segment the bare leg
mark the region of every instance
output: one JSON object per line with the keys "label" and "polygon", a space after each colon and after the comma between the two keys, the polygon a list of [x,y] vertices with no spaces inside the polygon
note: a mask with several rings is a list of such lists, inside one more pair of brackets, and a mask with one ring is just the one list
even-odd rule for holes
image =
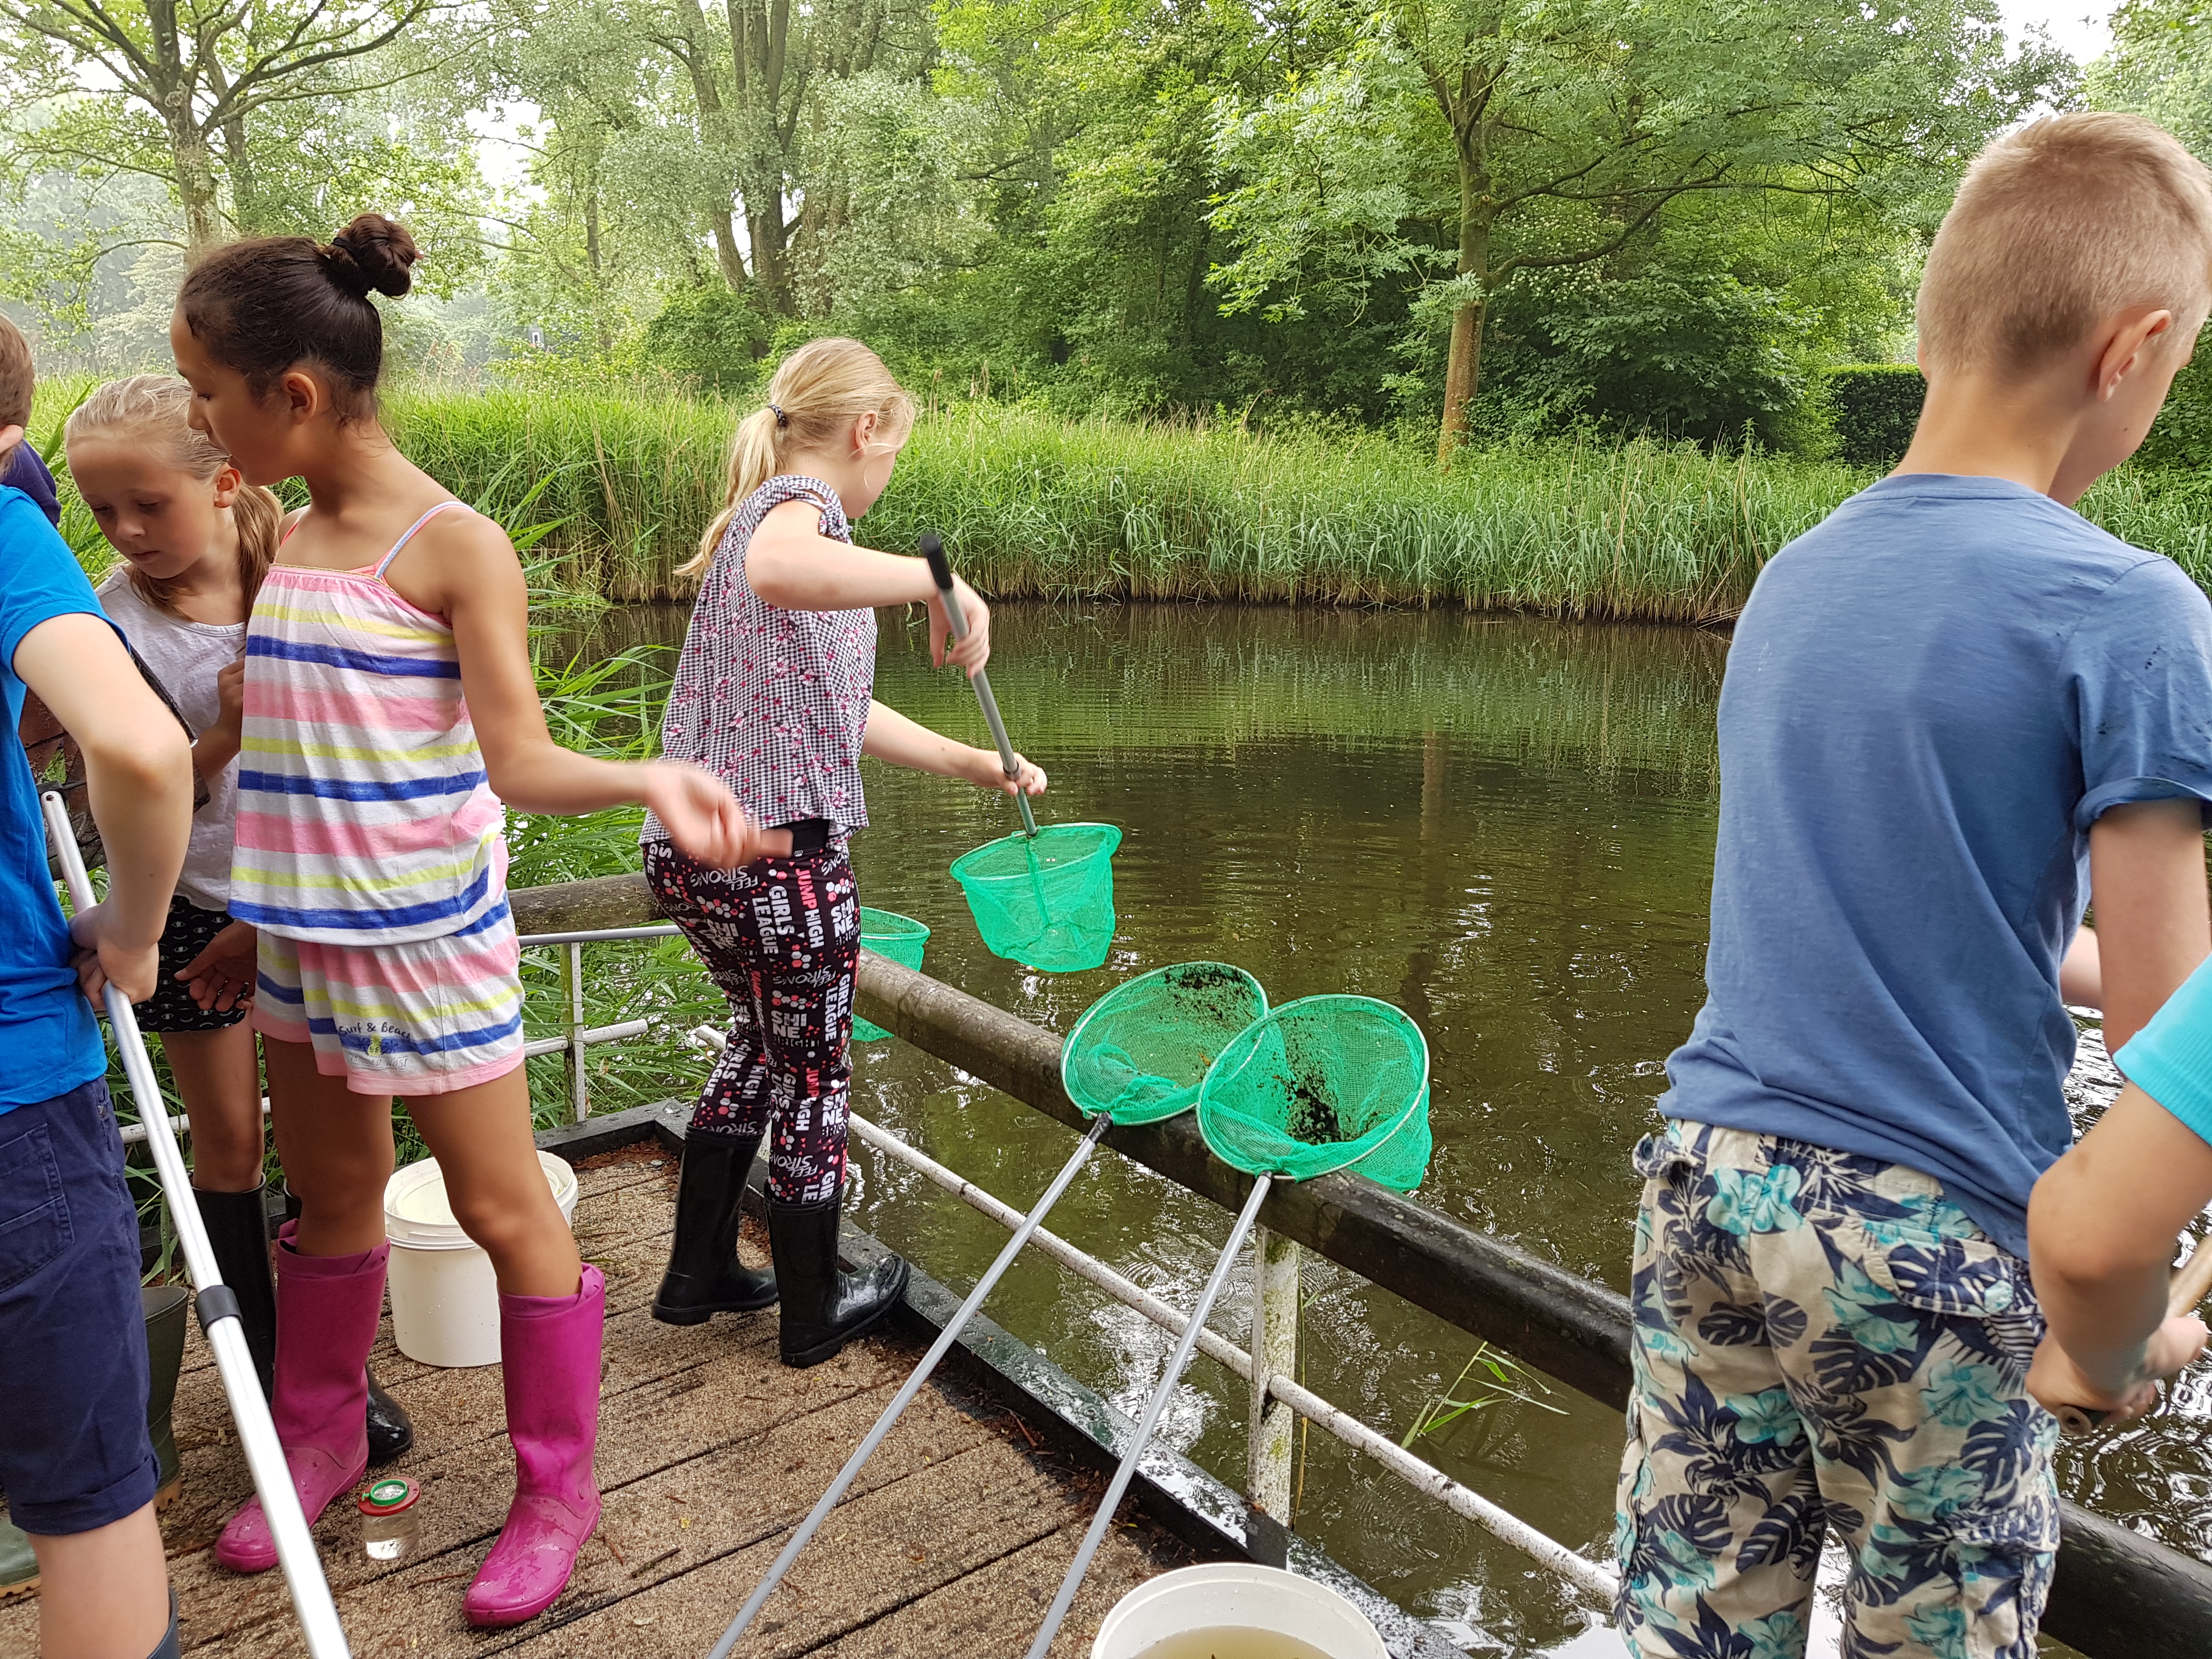
{"label": "bare leg", "polygon": [[301,1206],[294,1242],[301,1255],[341,1257],[374,1249],[384,1241],[383,1193],[394,1164],[390,1097],[350,1092],[344,1079],[319,1073],[311,1044],[264,1038],[264,1055],[269,1079],[274,1136],[288,1182]]}
{"label": "bare leg", "polygon": [[574,1296],[578,1291],[581,1260],[536,1157],[526,1077],[520,1066],[490,1082],[447,1094],[408,1097],[410,1115],[444,1174],[448,1200],[458,1223],[492,1257],[500,1291],[506,1295],[550,1297]]}
{"label": "bare leg", "polygon": [[31,1535],[41,1572],[40,1644],[42,1659],[131,1659],[150,1654],[167,1632],[169,1616],[168,1590],[162,1542],[151,1503],[131,1515],[89,1532],[60,1536]]}
{"label": "bare leg", "polygon": [[262,1182],[264,1136],[260,1107],[259,1067],[252,1030],[243,1021],[228,1029],[213,1031],[163,1033],[161,1040],[191,1125],[194,1185],[203,1190],[229,1193],[250,1191]]}

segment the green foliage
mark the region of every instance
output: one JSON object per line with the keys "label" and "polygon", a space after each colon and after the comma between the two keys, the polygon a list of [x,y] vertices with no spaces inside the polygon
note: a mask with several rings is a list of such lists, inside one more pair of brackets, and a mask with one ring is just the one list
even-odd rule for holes
{"label": "green foliage", "polygon": [[775,333],[772,323],[748,299],[722,284],[685,289],[674,294],[644,331],[643,356],[647,362],[707,390],[730,395],[748,391],[762,378],[763,362]]}
{"label": "green foliage", "polygon": [[1915,431],[1926,392],[1926,382],[1915,365],[1891,363],[1844,366],[1829,370],[1825,378],[1825,389],[1839,459],[1850,465],[1875,467],[1891,466],[1903,455]]}
{"label": "green foliage", "polygon": [[[1250,436],[1231,428],[1063,422],[1034,413],[975,404],[922,421],[863,533],[876,546],[908,548],[924,527],[939,528],[983,590],[1004,595],[1462,604],[1565,614],[1694,620],[1732,613],[1765,559],[1856,487],[1860,476],[1844,468],[1711,453],[1642,439],[1517,446],[1464,457],[1449,476],[1438,477],[1422,450],[1376,436]],[[413,396],[393,403],[391,428],[403,449],[458,493],[496,510],[527,481],[549,480],[533,516],[560,522],[542,544],[568,586],[627,599],[687,592],[673,573],[723,499],[725,457],[736,413],[717,403],[592,396]]]}

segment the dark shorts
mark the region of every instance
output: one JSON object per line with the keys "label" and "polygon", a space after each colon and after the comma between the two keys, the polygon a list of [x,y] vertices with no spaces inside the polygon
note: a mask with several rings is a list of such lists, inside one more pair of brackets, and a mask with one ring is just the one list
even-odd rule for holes
{"label": "dark shorts", "polygon": [[136,1213],[124,1180],[124,1155],[106,1084],[96,1080],[57,1098],[0,1113],[0,1477],[14,1524],[35,1535],[64,1535],[89,1531],[127,1516],[153,1500],[157,1468],[145,1425],[149,1379]]}
{"label": "dark shorts", "polygon": [[234,919],[226,911],[205,910],[180,896],[173,896],[159,945],[159,986],[151,998],[133,1006],[141,1030],[151,1034],[210,1031],[228,1029],[245,1018],[251,1009],[250,999],[239,1001],[228,1011],[200,1008],[185,983],[174,978]]}

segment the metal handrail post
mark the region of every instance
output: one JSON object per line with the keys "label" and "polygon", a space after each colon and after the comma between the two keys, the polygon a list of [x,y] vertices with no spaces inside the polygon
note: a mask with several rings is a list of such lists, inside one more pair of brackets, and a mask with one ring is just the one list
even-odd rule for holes
{"label": "metal handrail post", "polygon": [[1270,1393],[1276,1380],[1294,1377],[1298,1340],[1300,1246],[1264,1225],[1255,1231],[1250,1391],[1246,1494],[1253,1504],[1287,1526],[1291,1520],[1292,1455],[1297,1415],[1289,1405]]}
{"label": "metal handrail post", "polygon": [[[137,1106],[185,1265],[197,1293],[196,1302],[307,1643],[313,1659],[349,1659],[349,1649],[243,1334],[236,1297],[222,1282],[191,1185],[190,1178],[128,999],[112,982],[105,989],[105,1005],[134,1104]],[[86,910],[96,902],[60,794],[48,791],[42,796],[49,841],[64,872],[73,909]]]}
{"label": "metal handrail post", "polygon": [[573,1121],[580,1123],[589,1115],[587,1078],[586,1069],[586,1035],[581,943],[572,940],[566,945],[564,970],[569,1007],[568,1048],[572,1088]]}

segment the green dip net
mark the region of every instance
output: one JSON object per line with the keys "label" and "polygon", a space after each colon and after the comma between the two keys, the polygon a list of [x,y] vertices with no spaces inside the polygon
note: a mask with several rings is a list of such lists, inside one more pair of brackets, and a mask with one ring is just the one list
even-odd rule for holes
{"label": "green dip net", "polygon": [[1018,832],[962,855],[950,866],[965,895],[981,937],[992,953],[1041,971],[1069,973],[1103,965],[1115,927],[1111,860],[1122,833],[1113,825],[1079,823],[1045,826],[1033,836]]}
{"label": "green dip net", "polygon": [[[926,945],[932,930],[922,923],[888,911],[862,907],[860,913],[862,947],[917,972],[922,967]],[[870,1042],[889,1037],[892,1033],[855,1014],[851,1040],[856,1042]]]}
{"label": "green dip net", "polygon": [[1203,962],[1168,966],[1131,980],[1109,993],[1085,1012],[1064,1042],[1060,1074],[1069,1098],[1089,1117],[1107,1114],[1119,1125],[1152,1123],[1176,1115],[1194,1107],[1206,1070],[1239,1033],[1267,1011],[1266,994],[1252,975],[1229,964]]}
{"label": "green dip net", "polygon": [[1419,1185],[1431,1152],[1426,1042],[1413,1020],[1392,1005],[1361,996],[1334,994],[1304,998],[1271,1011],[1241,1031],[1216,1058],[1204,1079],[1198,1100],[1199,1127],[1209,1147],[1224,1161],[1249,1174],[1282,1175],[1299,1182],[1347,1167],[1401,1193]]}

